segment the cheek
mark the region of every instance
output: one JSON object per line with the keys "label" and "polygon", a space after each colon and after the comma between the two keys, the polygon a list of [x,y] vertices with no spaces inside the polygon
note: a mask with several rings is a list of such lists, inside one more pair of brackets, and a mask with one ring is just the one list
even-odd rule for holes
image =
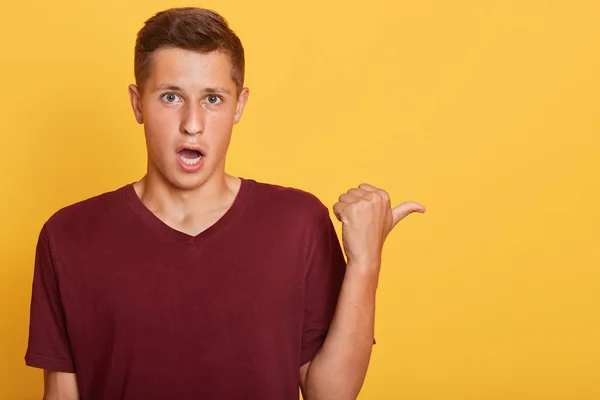
{"label": "cheek", "polygon": [[144,118],[145,124],[152,128],[154,131],[162,129],[167,129],[173,125],[173,124],[177,124],[177,109],[173,108],[169,109],[157,104],[153,104],[148,107],[144,109]]}
{"label": "cheek", "polygon": [[168,140],[169,133],[176,129],[175,132],[178,132],[177,117],[176,110],[166,109],[163,107],[150,107],[144,111],[144,122],[146,135],[148,140],[154,142],[163,142]]}
{"label": "cheek", "polygon": [[223,113],[217,113],[213,114],[207,122],[206,127],[206,133],[210,135],[210,140],[216,145],[222,146],[226,146],[229,142],[234,124],[232,114],[229,112]]}
{"label": "cheek", "polygon": [[161,161],[173,146],[173,142],[175,135],[171,132],[178,132],[177,127],[173,128],[173,116],[161,110],[154,112],[152,110],[148,110],[144,120],[144,126],[146,145],[149,156],[155,162],[161,164]]}

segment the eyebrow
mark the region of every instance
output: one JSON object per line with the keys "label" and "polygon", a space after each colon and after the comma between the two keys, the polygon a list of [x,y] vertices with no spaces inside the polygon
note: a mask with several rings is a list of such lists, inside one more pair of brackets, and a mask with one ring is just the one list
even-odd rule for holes
{"label": "eyebrow", "polygon": [[223,87],[206,87],[205,89],[204,87],[204,92],[213,93],[219,93],[226,94],[230,94],[230,91]]}
{"label": "eyebrow", "polygon": [[[205,87],[202,91],[202,92],[207,93],[214,93],[231,94],[230,91],[223,87]],[[176,85],[168,84],[162,84],[157,87],[156,90],[165,90],[178,91],[182,91],[184,90],[180,87]]]}
{"label": "eyebrow", "polygon": [[182,90],[179,86],[168,84],[163,84],[156,87],[156,90],[167,90],[178,91],[182,91]]}

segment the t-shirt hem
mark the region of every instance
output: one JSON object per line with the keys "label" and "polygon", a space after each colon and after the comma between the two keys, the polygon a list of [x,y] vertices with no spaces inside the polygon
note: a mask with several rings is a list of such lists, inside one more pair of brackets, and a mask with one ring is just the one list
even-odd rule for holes
{"label": "t-shirt hem", "polygon": [[[314,345],[306,348],[302,350],[300,367],[304,365],[308,362],[312,361],[320,349],[322,347],[323,343],[319,343],[318,345]],[[374,337],[373,339],[373,345],[377,344],[376,343],[376,339]]]}
{"label": "t-shirt hem", "polygon": [[73,373],[76,371],[72,362],[44,356],[35,354],[28,353],[25,357],[25,362],[27,366],[60,372]]}
{"label": "t-shirt hem", "polygon": [[300,367],[301,366],[302,366],[311,361],[312,361],[320,349],[322,347],[323,343],[319,343],[318,345],[314,345],[306,348],[302,350]]}

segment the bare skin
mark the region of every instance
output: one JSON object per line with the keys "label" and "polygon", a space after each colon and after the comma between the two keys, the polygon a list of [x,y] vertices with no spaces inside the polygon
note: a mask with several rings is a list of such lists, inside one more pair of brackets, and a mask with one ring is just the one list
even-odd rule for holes
{"label": "bare skin", "polygon": [[44,371],[44,393],[43,400],[79,400],[80,398],[75,373],[68,373],[52,371]]}

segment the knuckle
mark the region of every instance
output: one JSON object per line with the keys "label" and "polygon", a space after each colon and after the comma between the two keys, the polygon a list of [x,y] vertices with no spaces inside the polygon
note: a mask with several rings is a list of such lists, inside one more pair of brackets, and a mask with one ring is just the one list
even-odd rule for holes
{"label": "knuckle", "polygon": [[357,207],[361,210],[366,210],[371,209],[373,205],[370,201],[366,200],[362,200],[358,203],[359,207]]}
{"label": "knuckle", "polygon": [[382,199],[387,202],[388,201],[390,200],[390,197],[388,193],[384,190],[378,190],[378,192],[377,192]]}
{"label": "knuckle", "polygon": [[374,193],[376,194],[371,197],[371,202],[374,204],[381,204],[384,200],[382,196],[378,193]]}

